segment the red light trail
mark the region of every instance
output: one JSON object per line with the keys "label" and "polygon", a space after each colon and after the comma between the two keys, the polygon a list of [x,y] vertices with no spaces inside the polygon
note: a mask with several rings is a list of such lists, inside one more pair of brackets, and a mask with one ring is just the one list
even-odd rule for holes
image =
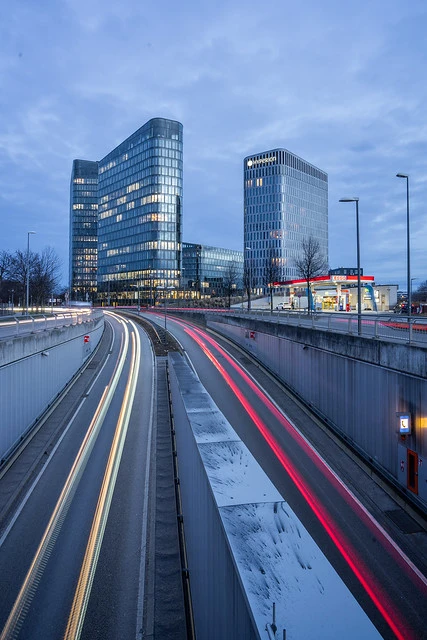
{"label": "red light trail", "polygon": [[383,618],[398,639],[407,640],[415,637],[404,620],[402,620],[375,577],[369,570],[352,545],[336,524],[325,508],[319,501],[300,473],[294,466],[266,425],[234,381],[209,348],[206,343],[212,346],[223,356],[249,387],[285,428],[345,500],[371,529],[375,528],[375,534],[405,569],[412,579],[425,591],[426,581],[423,575],[404,557],[397,553],[398,549],[386,533],[372,518],[299,432],[283,415],[276,406],[227,352],[212,338],[197,327],[187,325],[174,319],[199,346],[218,371],[237,398],[305,500],[368,595]]}

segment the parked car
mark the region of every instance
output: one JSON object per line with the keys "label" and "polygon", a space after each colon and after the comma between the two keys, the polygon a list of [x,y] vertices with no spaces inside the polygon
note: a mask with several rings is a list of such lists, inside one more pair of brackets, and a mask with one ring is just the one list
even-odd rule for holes
{"label": "parked car", "polygon": [[290,303],[278,303],[277,307],[276,305],[276,310],[289,310],[292,308]]}

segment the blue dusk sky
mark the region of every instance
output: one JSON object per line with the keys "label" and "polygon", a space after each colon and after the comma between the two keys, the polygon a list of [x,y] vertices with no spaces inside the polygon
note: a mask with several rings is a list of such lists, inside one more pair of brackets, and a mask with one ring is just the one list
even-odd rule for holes
{"label": "blue dusk sky", "polygon": [[329,173],[329,259],[331,267],[356,266],[355,204],[338,204],[340,196],[360,197],[361,261],[365,274],[374,275],[378,284],[395,283],[406,289],[406,181],[395,177],[397,171],[410,174],[411,256],[413,278],[426,280],[427,207],[427,5],[425,0],[350,0],[245,2],[229,0],[183,2],[134,0],[109,3],[104,0],[10,0],[0,4],[0,250],[25,249],[28,230],[36,231],[30,246],[37,251],[52,245],[63,261],[63,282],[68,276],[69,184],[73,158],[99,160],[153,116],[179,120],[184,125],[184,240],[234,249],[243,249],[243,157],[276,147],[284,147]]}

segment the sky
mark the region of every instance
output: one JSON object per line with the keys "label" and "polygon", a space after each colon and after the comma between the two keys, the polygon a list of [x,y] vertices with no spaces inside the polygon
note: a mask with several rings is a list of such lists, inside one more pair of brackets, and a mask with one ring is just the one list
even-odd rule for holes
{"label": "sky", "polygon": [[122,0],[113,4],[100,0],[12,0],[0,4],[0,250],[26,249],[28,230],[37,232],[31,236],[31,250],[54,247],[63,262],[63,283],[68,281],[69,185],[73,158],[99,160],[153,116],[178,120],[184,125],[184,241],[242,250],[243,246],[243,157],[281,146],[329,173],[329,267],[356,267],[356,220],[354,203],[339,203],[339,198],[359,196],[361,267],[380,284],[397,284],[406,291],[407,268],[406,180],[395,178],[397,172],[409,174],[410,203],[411,275],[414,289],[427,278],[426,252],[427,236],[427,81],[427,5],[425,0],[347,0],[316,0],[255,2],[251,0],[183,1]]}

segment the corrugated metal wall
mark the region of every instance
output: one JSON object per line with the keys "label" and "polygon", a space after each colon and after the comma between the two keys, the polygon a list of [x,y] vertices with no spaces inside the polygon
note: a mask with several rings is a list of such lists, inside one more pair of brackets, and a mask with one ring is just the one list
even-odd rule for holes
{"label": "corrugated metal wall", "polygon": [[[262,361],[302,398],[337,429],[352,441],[357,448],[387,474],[402,484],[398,471],[399,460],[398,445],[404,443],[404,447],[418,453],[420,469],[427,467],[427,379],[366,361],[334,352],[332,340],[330,350],[314,346],[315,340],[289,339],[273,334],[276,325],[271,326],[272,334],[260,330],[260,324],[254,329],[240,325],[235,320],[231,323],[209,321],[208,326],[240,343]],[[413,422],[413,433],[402,441],[398,433],[398,419],[395,412],[410,412]],[[381,358],[392,363],[396,345],[381,343]],[[419,498],[427,502],[427,481],[418,483]],[[425,367],[426,350],[415,349],[414,359],[422,360]],[[321,344],[327,346],[328,334],[322,333]],[[374,341],[366,339],[367,349]],[[350,350],[353,338],[348,336]]]}
{"label": "corrugated metal wall", "polygon": [[[0,367],[0,457],[4,457],[20,438],[44,411],[91,354],[101,338],[104,326],[104,319],[102,317],[92,322],[39,333],[10,341],[2,348],[3,363]],[[84,343],[84,335],[89,335],[89,341]]]}

